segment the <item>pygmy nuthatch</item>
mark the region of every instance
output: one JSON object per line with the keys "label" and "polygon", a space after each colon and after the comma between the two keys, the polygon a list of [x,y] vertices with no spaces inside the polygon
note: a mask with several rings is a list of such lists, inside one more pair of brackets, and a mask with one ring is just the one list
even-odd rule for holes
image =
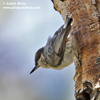
{"label": "pygmy nuthatch", "polygon": [[46,45],[38,50],[35,55],[35,66],[30,73],[30,74],[35,71],[35,70],[41,66],[41,67],[46,68],[61,69],[69,65],[73,62],[74,58],[73,47],[72,42],[72,38],[70,35],[69,37],[67,36],[71,34],[69,34],[71,29],[72,18],[69,18],[70,17],[66,16],[65,24],[60,27],[55,33],[52,38],[51,36],[48,40]]}

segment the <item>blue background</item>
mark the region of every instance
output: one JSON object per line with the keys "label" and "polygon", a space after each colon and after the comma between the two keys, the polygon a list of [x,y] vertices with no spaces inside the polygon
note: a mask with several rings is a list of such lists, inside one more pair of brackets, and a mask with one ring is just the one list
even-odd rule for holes
{"label": "blue background", "polygon": [[[58,12],[54,10],[52,1],[50,0],[19,0],[21,1],[15,0],[0,0],[0,100],[74,100],[74,96],[75,92],[74,86],[75,84],[73,79],[75,72],[75,67],[73,63],[69,66],[61,70],[47,69],[40,68],[30,75],[30,72],[34,66],[34,60],[35,52],[41,47],[45,46],[46,43],[49,36],[52,36],[55,32],[64,22],[61,16]],[[26,3],[26,6],[39,7],[41,8],[39,9],[20,9],[6,10],[2,8],[9,5],[3,4],[8,2],[22,2]]]}

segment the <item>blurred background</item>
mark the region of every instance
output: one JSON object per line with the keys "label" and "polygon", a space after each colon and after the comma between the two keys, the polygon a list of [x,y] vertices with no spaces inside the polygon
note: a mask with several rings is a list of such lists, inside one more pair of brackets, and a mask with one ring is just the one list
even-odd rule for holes
{"label": "blurred background", "polygon": [[[58,12],[54,10],[52,1],[50,0],[0,0],[0,100],[74,100],[74,86],[75,84],[73,79],[75,72],[75,67],[73,63],[69,66],[61,70],[47,69],[40,68],[30,75],[30,72],[34,66],[34,60],[35,52],[40,48],[46,44],[48,37],[53,35],[55,32],[64,22],[61,16]],[[13,6],[17,7],[18,6],[22,7],[26,6],[30,7],[30,6],[35,8],[33,9],[5,9],[2,7],[11,7]],[[25,5],[21,4],[22,5],[17,5],[18,2],[23,3],[25,3]],[[11,2],[13,3],[15,4],[11,4]]]}

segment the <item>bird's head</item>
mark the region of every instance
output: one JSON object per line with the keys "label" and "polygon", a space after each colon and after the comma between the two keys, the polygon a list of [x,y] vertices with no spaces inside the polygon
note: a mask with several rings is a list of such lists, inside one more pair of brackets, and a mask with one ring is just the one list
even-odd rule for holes
{"label": "bird's head", "polygon": [[36,52],[35,57],[35,66],[30,73],[30,74],[34,72],[35,70],[41,66],[41,57],[43,53],[43,49],[45,49],[43,47],[41,48]]}

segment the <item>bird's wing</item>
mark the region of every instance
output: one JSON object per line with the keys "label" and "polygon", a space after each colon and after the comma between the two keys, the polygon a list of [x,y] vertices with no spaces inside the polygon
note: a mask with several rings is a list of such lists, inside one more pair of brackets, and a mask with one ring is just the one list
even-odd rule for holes
{"label": "bird's wing", "polygon": [[61,27],[57,30],[59,31],[56,31],[52,38],[49,38],[45,47],[44,48],[44,56],[47,63],[50,63],[48,64],[55,67],[59,65],[60,65],[63,59],[64,52],[66,44],[67,38],[69,34],[70,28],[71,30],[71,25],[70,25],[72,21],[71,22],[71,18],[65,19],[68,21],[65,21],[65,24],[68,24],[64,26],[63,24]]}

